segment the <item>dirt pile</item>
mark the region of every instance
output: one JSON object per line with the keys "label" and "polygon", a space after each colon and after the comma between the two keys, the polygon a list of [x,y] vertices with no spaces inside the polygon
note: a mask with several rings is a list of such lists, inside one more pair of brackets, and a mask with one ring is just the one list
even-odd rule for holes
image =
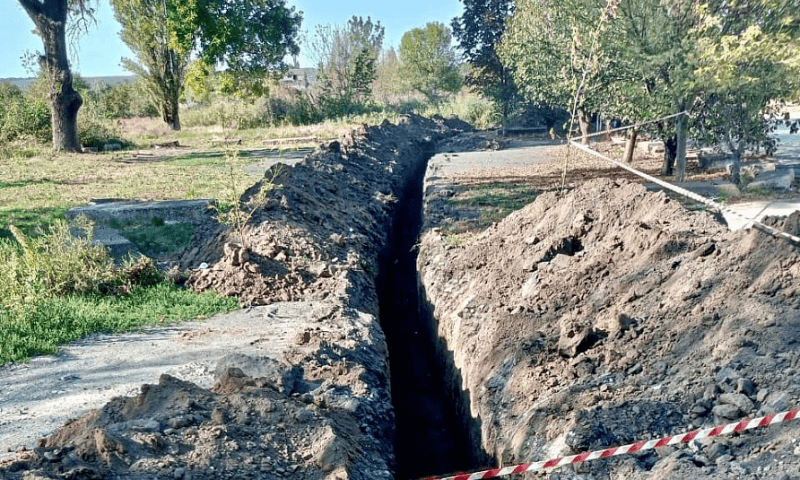
{"label": "dirt pile", "polygon": [[[266,478],[317,479],[391,478],[393,416],[386,386],[387,368],[383,337],[370,315],[350,313],[329,307],[329,318],[297,335],[295,345],[281,361],[232,353],[218,360],[215,373],[218,381],[209,391],[164,374],[156,385],[144,384],[138,397],[119,397],[92,413],[66,424],[53,436],[40,440],[36,450],[22,453],[17,461],[0,468],[0,478],[121,478],[142,479],[163,478],[186,479],[216,478],[229,479]],[[332,337],[331,332],[348,332],[346,338]]]}
{"label": "dirt pile", "polygon": [[[224,230],[211,238],[202,233],[195,238],[194,245],[179,261],[181,268],[195,268],[202,262],[209,264],[209,268],[194,272],[188,282],[196,290],[214,289],[226,295],[236,296],[244,306],[303,299],[338,298],[356,305],[375,302],[373,298],[362,298],[364,290],[377,273],[377,254],[386,241],[386,226],[398,198],[397,191],[413,167],[433,154],[436,142],[473,128],[460,120],[437,118],[431,120],[417,116],[402,116],[396,126],[388,122],[376,127],[362,126],[339,141],[323,145],[294,167],[276,165],[266,172],[265,178],[243,196],[244,203],[263,188],[270,188],[264,207],[256,211],[245,230],[244,240]],[[230,242],[249,245],[248,259],[244,260],[230,249],[226,254],[224,246]]]}
{"label": "dirt pile", "polygon": [[[435,225],[427,225],[418,262],[422,283],[438,323],[438,332],[463,379],[463,389],[470,391],[469,409],[480,425],[480,446],[504,465],[546,459],[730,422],[744,417],[782,411],[797,405],[800,386],[794,379],[800,364],[800,249],[755,231],[730,233],[706,211],[690,212],[663,194],[653,194],[633,182],[594,180],[566,194],[547,193],[463,245],[452,245]],[[552,474],[551,478],[729,478],[793,478],[800,473],[795,425],[789,425],[710,442],[696,442],[684,449],[665,448],[657,452],[597,462]],[[785,220],[772,220],[796,234],[800,213]],[[443,203],[429,202],[426,217],[433,218]]]}
{"label": "dirt pile", "polygon": [[[144,385],[138,397],[113,399],[108,405],[68,424],[52,436],[41,440],[33,451],[20,452],[17,459],[0,464],[0,478],[25,479],[156,478],[195,479],[207,478],[390,479],[395,469],[393,448],[395,428],[391,403],[386,342],[377,320],[378,302],[375,283],[380,257],[387,244],[399,195],[416,174],[420,177],[437,141],[471,128],[460,121],[403,116],[398,123],[360,128],[339,141],[323,145],[294,167],[273,167],[262,182],[244,194],[243,202],[268,183],[271,188],[266,202],[250,219],[244,238],[238,238],[214,225],[199,229],[180,264],[195,268],[203,261],[211,266],[196,270],[187,281],[196,290],[214,289],[238,297],[244,305],[308,299],[330,311],[317,317],[319,325],[296,333],[293,347],[280,359],[231,355],[219,360],[216,385],[208,391],[164,374],[157,385]],[[235,244],[248,243],[249,251]]]}

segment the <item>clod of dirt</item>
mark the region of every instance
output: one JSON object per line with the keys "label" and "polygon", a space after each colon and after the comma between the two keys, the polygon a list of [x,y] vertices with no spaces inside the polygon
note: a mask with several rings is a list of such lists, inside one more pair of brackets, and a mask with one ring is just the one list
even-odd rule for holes
{"label": "clod of dirt", "polygon": [[[244,306],[305,299],[346,298],[356,284],[374,276],[377,267],[374,258],[385,241],[385,226],[398,196],[396,190],[401,187],[410,164],[428,159],[438,141],[464,131],[472,131],[472,126],[458,120],[436,117],[432,120],[410,115],[400,117],[397,125],[386,122],[377,127],[362,126],[339,140],[322,145],[295,166],[275,165],[267,171],[264,179],[245,193],[242,199],[244,204],[261,189],[269,189],[264,206],[255,211],[244,231],[246,242],[229,232],[210,237],[198,234],[179,262],[182,268],[195,268],[202,262],[209,264],[210,268],[194,271],[187,283],[197,291],[213,289],[225,295],[236,296]],[[247,252],[235,246],[247,244]]]}
{"label": "clod of dirt", "polygon": [[[496,454],[501,465],[541,460],[667,435],[796,407],[800,386],[794,379],[800,360],[800,249],[791,243],[753,231],[728,232],[709,212],[687,210],[663,194],[650,193],[632,182],[597,179],[566,193],[548,193],[462,245],[449,245],[430,223],[419,247],[427,253],[418,261],[424,287],[436,314],[439,333],[452,353],[470,397],[472,416],[480,418],[482,449]],[[695,444],[690,448],[606,460],[556,474],[561,478],[598,478],[667,479],[682,475],[693,478],[793,478],[800,473],[795,443],[797,426],[790,424],[740,436]],[[788,218],[767,220],[780,228],[796,231],[800,212]]]}
{"label": "clod of dirt", "polygon": [[226,295],[236,295],[244,305],[306,299],[319,301],[328,310],[316,317],[320,325],[302,329],[282,359],[229,354],[217,362],[215,386],[207,390],[164,374],[156,385],[144,385],[136,398],[116,398],[103,407],[62,427],[56,434],[41,440],[37,448],[0,464],[0,478],[246,479],[251,478],[327,480],[390,479],[394,468],[394,414],[391,406],[386,342],[375,314],[379,307],[375,282],[380,252],[385,248],[398,195],[433,152],[436,142],[469,127],[459,121],[403,115],[397,125],[359,128],[340,141],[323,145],[294,167],[271,166],[263,181],[244,193],[243,204],[261,188],[269,188],[267,200],[252,216],[241,239],[213,224],[198,228],[180,263],[183,268],[209,264],[208,268],[195,270],[186,283],[196,290],[214,289]]}

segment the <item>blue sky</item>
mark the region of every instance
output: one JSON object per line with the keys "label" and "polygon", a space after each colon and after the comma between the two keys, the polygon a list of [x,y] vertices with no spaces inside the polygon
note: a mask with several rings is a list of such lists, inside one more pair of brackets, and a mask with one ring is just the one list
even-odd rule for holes
{"label": "blue sky", "polygon": [[[385,47],[392,46],[397,47],[403,34],[412,28],[423,27],[428,21],[438,21],[449,25],[451,19],[463,13],[463,6],[459,0],[360,0],[348,1],[316,0],[287,0],[287,4],[304,12],[303,30],[313,35],[315,24],[345,24],[352,15],[369,16],[374,20],[379,20],[386,30]],[[120,65],[120,57],[133,56],[119,38],[119,26],[107,1],[101,0],[97,26],[91,28],[89,34],[81,39],[77,57],[72,59],[73,70],[84,76],[128,75]],[[4,51],[0,57],[0,78],[30,76],[22,66],[21,58],[26,51],[34,52],[42,49],[40,39],[32,33],[33,24],[16,0],[3,0],[0,6],[0,45],[4,45]],[[300,61],[302,66],[309,66],[307,59],[301,54]]]}

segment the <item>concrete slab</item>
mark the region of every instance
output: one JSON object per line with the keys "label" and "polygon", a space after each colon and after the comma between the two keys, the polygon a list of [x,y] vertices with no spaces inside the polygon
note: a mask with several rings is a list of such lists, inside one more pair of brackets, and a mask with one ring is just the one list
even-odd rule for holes
{"label": "concrete slab", "polygon": [[168,201],[151,201],[117,200],[110,201],[96,200],[86,206],[72,208],[66,214],[67,219],[71,220],[81,215],[98,222],[108,221],[113,219],[118,220],[158,217],[166,221],[171,220],[183,221],[199,219],[203,216],[213,199],[182,200]]}
{"label": "concrete slab", "polygon": [[540,147],[558,145],[564,142],[545,140],[510,140],[503,150],[451,153],[439,153],[430,161],[434,168],[430,174],[435,176],[440,175],[446,175],[478,168],[507,167],[522,166],[534,163],[542,163],[548,161],[547,156],[539,149],[530,147]]}
{"label": "concrete slab", "polygon": [[723,214],[731,230],[737,230],[752,227],[752,220],[760,221],[769,216],[787,216],[796,211],[800,210],[800,198],[793,200],[766,200],[743,203],[731,205],[728,208],[748,218],[746,219],[723,211]]}
{"label": "concrete slab", "polygon": [[108,247],[110,255],[115,258],[125,258],[130,255],[135,256],[141,255],[137,247],[126,238],[119,234],[116,229],[102,225],[95,225],[93,232],[93,242],[102,244]]}
{"label": "concrete slab", "polygon": [[748,184],[746,188],[764,188],[786,190],[791,188],[795,179],[795,172],[793,168],[771,171],[764,171],[758,174],[755,180]]}

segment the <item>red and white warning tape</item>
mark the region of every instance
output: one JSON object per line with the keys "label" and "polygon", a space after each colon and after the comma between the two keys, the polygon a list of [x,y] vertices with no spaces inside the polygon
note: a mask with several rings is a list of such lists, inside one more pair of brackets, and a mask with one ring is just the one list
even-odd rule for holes
{"label": "red and white warning tape", "polygon": [[485,479],[521,473],[545,470],[600,459],[643,451],[665,446],[689,442],[700,439],[724,435],[793,420],[797,417],[800,409],[749,420],[743,420],[739,422],[702,430],[698,430],[679,435],[666,437],[623,446],[610,448],[551,460],[492,469],[473,473],[460,474],[448,477],[444,477],[437,480],[472,480]]}

